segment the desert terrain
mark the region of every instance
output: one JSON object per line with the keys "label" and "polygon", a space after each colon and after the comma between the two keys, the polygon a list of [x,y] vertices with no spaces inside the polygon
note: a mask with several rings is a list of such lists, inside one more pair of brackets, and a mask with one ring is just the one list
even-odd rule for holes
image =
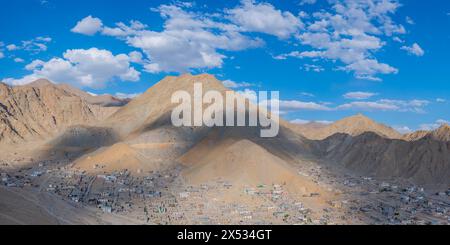
{"label": "desert terrain", "polygon": [[273,138],[260,138],[258,127],[174,127],[171,122],[171,112],[175,105],[171,103],[171,95],[178,90],[185,90],[192,93],[194,81],[202,83],[204,92],[214,90],[224,93],[228,90],[214,76],[206,74],[195,76],[187,74],[178,77],[168,76],[133,100],[121,100],[108,95],[94,96],[65,84],[57,85],[42,79],[28,85],[13,87],[0,83],[0,224],[201,224],[450,224],[450,127],[446,124],[433,131],[420,131],[405,135],[360,114],[327,125],[318,123],[294,124],[281,120],[279,135]]}

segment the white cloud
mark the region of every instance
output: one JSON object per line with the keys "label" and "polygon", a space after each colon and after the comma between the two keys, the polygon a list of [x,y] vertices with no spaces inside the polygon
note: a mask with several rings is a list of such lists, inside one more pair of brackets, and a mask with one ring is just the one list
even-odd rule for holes
{"label": "white cloud", "polygon": [[122,93],[119,92],[115,94],[115,98],[116,97],[120,99],[132,99],[142,94],[140,93],[130,93],[132,94]]}
{"label": "white cloud", "polygon": [[51,42],[52,40],[52,38],[50,37],[45,37],[41,36],[36,38],[37,41],[46,42]]}
{"label": "white cloud", "polygon": [[35,54],[46,51],[48,50],[47,44],[52,41],[52,38],[48,37],[37,37],[31,40],[21,41],[21,45],[11,44],[7,45],[6,48],[10,52],[19,50],[23,50],[31,52],[33,54]]}
{"label": "white cloud", "polygon": [[350,92],[345,94],[344,93],[344,98],[351,99],[361,100],[368,99],[378,94],[374,93],[368,92]]}
{"label": "white cloud", "polygon": [[407,112],[424,113],[424,109],[430,102],[426,100],[410,100],[408,101],[404,100],[400,100],[383,99],[376,101],[357,101],[340,105],[336,109],[343,110],[352,110],[375,111],[390,111]]}
{"label": "white cloud", "polygon": [[254,84],[246,82],[237,82],[230,80],[226,80],[222,82],[225,87],[235,89],[237,88],[250,87],[254,86]]}
{"label": "white cloud", "polygon": [[25,61],[21,58],[16,58],[15,57],[14,62],[18,63],[22,63]]}
{"label": "white cloud", "polygon": [[310,64],[304,64],[303,66],[303,70],[308,71],[306,72],[310,72],[310,71],[318,73],[323,71],[325,70],[322,66],[318,65]]}
{"label": "white cloud", "polygon": [[311,122],[308,120],[299,119],[296,119],[289,121],[294,124],[307,124]]}
{"label": "white cloud", "polygon": [[450,124],[450,122],[446,120],[442,119],[439,119],[435,121],[437,122],[431,123],[421,124],[419,128],[421,129],[419,130],[434,130],[440,127],[445,124]]}
{"label": "white cloud", "polygon": [[400,39],[402,38],[397,37],[393,37],[393,41],[400,43],[404,43],[404,40]]}
{"label": "white cloud", "polygon": [[124,54],[114,55],[109,50],[100,50],[96,48],[92,48],[87,50],[79,49],[68,50],[63,54],[63,58],[53,58],[46,62],[40,60],[36,60],[27,65],[25,68],[33,73],[20,79],[7,78],[2,81],[12,85],[21,85],[29,83],[39,78],[46,78],[57,83],[69,83],[79,87],[102,87],[107,83],[115,80],[132,81],[138,81],[140,78],[140,73],[130,66],[130,57]]}
{"label": "white cloud", "polygon": [[446,99],[440,98],[436,98],[436,102],[441,103],[445,103],[446,101]]}
{"label": "white cloud", "polygon": [[3,52],[1,50],[0,52],[0,59],[4,58],[5,57]]}
{"label": "white cloud", "polygon": [[406,134],[414,132],[413,131],[413,130],[406,126],[393,126],[393,128],[397,131],[402,134]]}
{"label": "white cloud", "polygon": [[7,45],[6,47],[8,51],[12,51],[17,50],[20,48],[18,46],[14,44],[9,44],[11,45]]}
{"label": "white cloud", "polygon": [[316,0],[301,0],[300,3],[300,5],[313,4],[314,4],[318,1]]}
{"label": "white cloud", "polygon": [[283,39],[287,38],[296,33],[303,25],[302,21],[291,13],[287,11],[282,11],[277,9],[272,5],[268,3],[256,3],[252,0],[242,0],[241,5],[233,9],[227,10],[228,17],[244,31],[249,32],[255,32],[264,33],[276,36]]}
{"label": "white cloud", "polygon": [[137,51],[133,51],[129,53],[130,60],[131,62],[140,64],[144,62],[142,53]]}
{"label": "white cloud", "polygon": [[30,64],[26,65],[25,68],[26,70],[31,71],[35,70],[37,67],[42,66],[46,63],[45,62],[41,60],[33,60]]}
{"label": "white cloud", "polygon": [[318,103],[314,102],[307,102],[295,100],[281,100],[279,101],[280,111],[298,111],[303,110],[324,111],[328,111],[332,110],[332,109],[323,104]]}
{"label": "white cloud", "polygon": [[413,19],[411,17],[407,16],[405,19],[406,23],[411,24],[409,25],[414,25],[415,23]]}
{"label": "white cloud", "polygon": [[374,110],[379,111],[377,110],[384,111],[396,111],[400,109],[397,105],[387,103],[377,102],[353,102],[349,103],[338,106],[338,109],[348,109],[365,110],[372,111]]}
{"label": "white cloud", "polygon": [[[376,55],[383,51],[388,39],[403,42],[400,37],[407,32],[401,24],[396,23],[393,17],[400,6],[398,0],[329,0],[324,3],[324,8],[310,14],[300,11],[293,13],[279,9],[269,3],[250,0],[242,0],[237,6],[211,13],[197,12],[192,4],[185,4],[176,1],[171,4],[164,4],[151,10],[159,13],[164,21],[162,30],[152,30],[139,21],[132,21],[128,24],[120,22],[112,26],[103,26],[102,20],[89,16],[79,22],[73,30],[90,35],[99,32],[103,35],[112,36],[127,43],[131,47],[139,49],[143,53],[142,62],[145,70],[152,73],[167,72],[187,72],[200,69],[221,68],[226,58],[226,52],[243,50],[262,46],[265,42],[257,35],[249,35],[248,33],[273,35],[282,40],[292,41],[291,37],[295,37],[297,41],[293,46],[302,46],[301,51],[294,51],[275,56],[274,59],[286,59],[290,57],[329,61],[336,65],[335,69],[352,73],[356,78],[380,81],[380,74],[398,74],[398,69],[377,59]],[[319,72],[323,70],[323,64],[314,63],[315,68],[310,65],[301,66],[306,70]],[[299,4],[314,4],[315,0],[300,1]]]}
{"label": "white cloud", "polygon": [[193,12],[189,12],[177,6],[171,5],[162,5],[153,11],[159,12],[165,20],[164,26],[164,30],[160,32],[145,30],[137,30],[127,26],[117,27],[127,34],[126,41],[130,46],[141,49],[150,59],[145,66],[146,71],[153,73],[164,72],[186,72],[192,69],[212,68],[221,67],[226,56],[220,53],[219,50],[236,51],[259,46],[262,44],[261,40],[247,37],[239,33],[236,26],[215,21],[197,13]]}
{"label": "white cloud", "polygon": [[401,49],[407,51],[409,54],[417,56],[422,56],[426,53],[425,52],[417,43],[414,43],[413,45],[409,47],[410,46],[402,46]]}
{"label": "white cloud", "polygon": [[71,29],[72,32],[91,36],[102,30],[103,25],[102,21],[98,18],[93,17],[90,15],[83,19],[78,22],[75,27]]}
{"label": "white cloud", "polygon": [[291,120],[290,122],[296,124],[307,124],[313,122],[319,123],[322,124],[330,124],[334,123],[333,121],[323,120],[309,120],[297,119],[293,119],[295,120]]}
{"label": "white cloud", "polygon": [[303,96],[310,97],[315,97],[315,95],[311,93],[305,92],[304,92],[299,93]]}
{"label": "white cloud", "polygon": [[312,50],[300,52],[296,51],[286,54],[275,56],[278,59],[285,59],[289,57],[322,59],[334,62],[339,61],[345,65],[338,68],[344,71],[353,72],[357,78],[380,81],[379,74],[394,74],[399,71],[390,65],[379,62],[374,55],[385,46],[386,42],[382,41],[382,37],[389,37],[395,34],[405,34],[406,32],[403,26],[394,23],[391,17],[396,11],[400,5],[396,0],[369,0],[365,1],[355,0],[334,0],[329,2],[333,5],[330,11],[322,10],[312,14],[313,20],[305,25],[307,30],[296,36],[303,46],[310,46]]}

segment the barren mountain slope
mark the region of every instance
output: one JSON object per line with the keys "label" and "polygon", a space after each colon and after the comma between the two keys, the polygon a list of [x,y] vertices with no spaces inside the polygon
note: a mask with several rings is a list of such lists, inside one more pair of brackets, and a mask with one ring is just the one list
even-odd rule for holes
{"label": "barren mountain slope", "polygon": [[[176,104],[171,104],[171,96],[175,91],[184,90],[192,94],[194,83],[199,82],[203,84],[203,93],[213,89],[223,93],[228,90],[216,78],[210,75],[193,76],[188,74],[178,77],[167,77],[122,108],[116,113],[106,120],[105,126],[113,128],[121,135],[122,142],[134,149],[136,153],[146,158],[149,165],[160,166],[174,164],[179,157],[198,144],[203,139],[219,131],[221,138],[244,139],[250,139],[276,156],[286,160],[293,160],[301,154],[306,154],[310,151],[303,137],[293,132],[286,127],[287,123],[283,121],[280,122],[281,129],[278,137],[266,139],[260,138],[260,127],[230,127],[210,128],[205,126],[201,127],[174,127],[171,122],[171,110]],[[124,170],[128,166],[122,166]],[[257,108],[252,105],[252,109]],[[102,149],[97,152],[102,153]]]}
{"label": "barren mountain slope", "polygon": [[317,148],[317,155],[322,156],[329,162],[333,164],[341,165],[346,168],[361,174],[383,178],[401,178],[410,180],[418,184],[433,187],[448,187],[450,183],[450,142],[436,140],[432,137],[427,137],[414,141],[409,142],[404,140],[388,139],[380,136],[374,133],[365,133],[355,137],[344,134],[337,134],[320,142]]}
{"label": "barren mountain slope", "polygon": [[106,108],[99,106],[90,104],[78,96],[58,87],[46,80],[39,80],[29,85],[12,87],[4,84],[0,84],[0,143],[17,143],[33,139],[48,139],[59,131],[71,125],[84,124],[91,124],[103,120],[116,110],[115,108]]}
{"label": "barren mountain slope", "polygon": [[71,86],[67,84],[58,84],[57,86],[62,89],[78,96],[86,101],[91,104],[106,107],[120,107],[125,105],[131,100],[129,99],[121,99],[108,94],[98,95],[93,95],[79,89]]}
{"label": "barren mountain slope", "polygon": [[302,133],[310,139],[321,140],[338,133],[342,133],[347,134],[353,136],[357,136],[362,134],[366,132],[372,132],[377,134],[383,137],[394,139],[398,139],[402,137],[402,135],[393,129],[389,127],[379,123],[375,122],[369,118],[359,114],[351,117],[345,118],[325,127],[315,128],[311,127],[307,128],[307,133],[303,130],[297,130],[297,132]]}

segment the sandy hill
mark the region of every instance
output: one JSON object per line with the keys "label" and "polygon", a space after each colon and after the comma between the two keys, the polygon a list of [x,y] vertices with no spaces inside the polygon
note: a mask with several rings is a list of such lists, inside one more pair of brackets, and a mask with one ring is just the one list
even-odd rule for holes
{"label": "sandy hill", "polygon": [[302,134],[310,139],[319,140],[324,139],[333,135],[339,133],[347,134],[353,136],[357,136],[362,134],[366,132],[372,132],[384,137],[393,139],[397,139],[402,138],[402,135],[390,127],[380,124],[361,114],[345,118],[325,127],[313,128],[314,127],[302,128],[297,127],[297,132]]}
{"label": "sandy hill", "polygon": [[91,173],[108,173],[127,170],[136,175],[143,174],[146,172],[155,170],[159,167],[148,163],[151,161],[145,157],[132,147],[123,143],[118,143],[108,147],[104,147],[93,153],[86,155],[74,162],[74,166],[80,169],[87,170]]}
{"label": "sandy hill", "polygon": [[40,79],[28,85],[11,87],[5,84],[0,84],[0,143],[16,143],[32,139],[47,139],[68,126],[79,124],[91,124],[103,120],[114,112],[116,108],[106,108],[99,106],[90,104],[82,98],[44,79]]}
{"label": "sandy hill", "polygon": [[[170,120],[171,109],[175,106],[171,102],[172,93],[179,90],[185,90],[192,94],[194,82],[199,82],[203,84],[203,92],[214,89],[222,93],[228,90],[215,77],[207,74],[195,76],[188,74],[178,77],[167,77],[155,85],[146,92],[126,105],[106,120],[105,126],[113,128],[122,137],[122,147],[129,150],[111,150],[117,153],[110,155],[107,162],[120,163],[124,165],[112,167],[109,169],[132,169],[137,161],[133,161],[129,163],[124,162],[120,159],[146,159],[147,168],[142,165],[142,169],[148,169],[152,166],[162,167],[177,163],[181,159],[190,159],[199,158],[195,162],[207,162],[213,165],[204,168],[216,168],[221,165],[227,171],[232,168],[239,172],[251,172],[258,167],[263,169],[267,167],[272,168],[271,176],[262,175],[253,179],[248,179],[251,183],[280,181],[289,168],[286,162],[294,162],[303,154],[307,155],[310,151],[303,137],[295,133],[287,127],[285,122],[281,122],[280,134],[274,138],[259,138],[261,128],[255,127],[222,127],[218,128],[198,127],[174,127]],[[109,149],[102,148],[91,154],[90,160],[77,162],[74,167],[89,170],[96,161],[95,156],[101,156],[110,151]],[[207,140],[217,142],[241,142],[226,150],[219,147],[212,149],[205,150],[204,145]],[[227,166],[227,159],[236,153],[246,158],[241,159],[234,165]],[[268,162],[253,161],[246,164],[247,160],[258,155],[262,156]],[[216,175],[231,176],[231,173],[218,171]],[[116,145],[113,145],[110,149],[115,149]],[[206,176],[197,180],[205,180]],[[296,176],[295,172],[290,175]],[[196,171],[191,171],[192,175]]]}

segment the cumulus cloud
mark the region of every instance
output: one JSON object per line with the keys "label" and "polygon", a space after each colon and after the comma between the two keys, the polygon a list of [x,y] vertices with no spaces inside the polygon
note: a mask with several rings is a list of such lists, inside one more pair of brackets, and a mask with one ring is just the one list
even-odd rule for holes
{"label": "cumulus cloud", "polygon": [[[164,30],[159,32],[144,29],[146,26],[133,21],[130,25],[119,24],[113,29],[118,38],[125,40],[128,45],[140,49],[149,58],[144,66],[145,70],[152,73],[165,72],[186,72],[192,69],[212,68],[221,67],[226,56],[220,52],[220,50],[237,51],[262,45],[261,39],[247,37],[241,34],[235,25],[218,22],[201,14],[183,9],[175,5],[162,5],[152,11],[160,12],[161,17],[165,19],[164,26]],[[109,31],[110,36],[112,31]]]}
{"label": "cumulus cloud", "polygon": [[411,46],[402,46],[401,49],[407,51],[409,54],[417,56],[424,56],[425,52],[419,45],[420,44],[415,43]]}
{"label": "cumulus cloud", "polygon": [[380,81],[379,74],[394,74],[399,71],[388,64],[379,62],[375,55],[380,50],[387,44],[381,39],[384,37],[389,37],[395,34],[401,35],[407,33],[403,26],[394,22],[391,17],[401,5],[395,0],[369,0],[365,1],[351,0],[336,0],[329,2],[333,5],[330,11],[323,10],[313,13],[311,22],[306,23],[306,31],[300,33],[297,37],[301,44],[312,49],[303,52],[295,51],[275,56],[276,59],[285,59],[289,57],[321,59],[335,62],[338,61],[344,64],[337,69],[354,73],[357,78],[362,79],[366,79]]}
{"label": "cumulus cloud", "polygon": [[53,58],[49,61],[35,60],[25,67],[27,70],[32,71],[32,73],[20,79],[7,78],[2,81],[12,85],[21,85],[30,83],[39,78],[46,78],[57,83],[69,83],[79,87],[102,87],[107,83],[115,80],[132,81],[138,81],[140,78],[140,73],[130,66],[130,57],[124,54],[114,55],[109,50],[102,50],[95,48],[89,49],[78,49],[68,50],[64,53],[62,58]]}
{"label": "cumulus cloud", "polygon": [[343,97],[347,99],[361,100],[368,99],[378,94],[375,93],[367,92],[350,92],[343,95]]}
{"label": "cumulus cloud", "polygon": [[0,59],[4,58],[5,57],[3,52],[1,50],[0,52]]}
{"label": "cumulus cloud", "polygon": [[138,63],[139,64],[144,63],[144,61],[142,53],[137,51],[133,51],[129,53],[130,61],[134,63]]}
{"label": "cumulus cloud", "polygon": [[304,26],[300,18],[287,11],[282,11],[277,9],[272,5],[268,3],[256,3],[252,0],[242,0],[240,6],[226,11],[230,20],[240,27],[243,31],[264,33],[276,36],[282,39],[285,39],[298,32],[298,30]]}
{"label": "cumulus cloud", "polygon": [[436,102],[441,103],[445,103],[446,101],[446,99],[440,98],[436,98]]}
{"label": "cumulus cloud", "polygon": [[[401,38],[406,32],[405,27],[396,22],[394,16],[400,6],[398,0],[332,0],[326,1],[320,11],[309,13],[299,11],[295,13],[281,10],[269,3],[250,0],[242,0],[238,5],[224,10],[210,13],[200,12],[194,5],[177,2],[161,5],[151,10],[159,13],[164,21],[162,29],[155,30],[140,22],[134,20],[126,24],[120,21],[113,26],[105,26],[100,19],[89,16],[79,21],[72,31],[89,35],[97,33],[114,37],[141,51],[143,55],[141,63],[146,71],[151,73],[168,72],[188,72],[193,70],[219,68],[223,65],[229,51],[239,51],[264,45],[263,34],[272,35],[289,44],[294,43],[293,47],[303,47],[301,49],[274,56],[275,59],[284,60],[290,58],[312,59],[314,61],[328,61],[335,65],[334,70],[346,71],[361,79],[380,81],[380,75],[394,74],[398,73],[398,69],[379,60],[376,56],[386,46],[388,39],[403,42]],[[302,65],[302,69],[318,72],[324,70],[321,63]],[[299,4],[314,4],[316,0],[302,0]],[[417,49],[413,47],[418,55]]]}
{"label": "cumulus cloud", "polygon": [[72,32],[87,35],[93,35],[102,30],[103,25],[102,21],[98,18],[93,17],[90,15],[77,22],[76,26],[71,29]]}
{"label": "cumulus cloud", "polygon": [[149,30],[147,26],[138,21],[131,21],[129,25],[120,22],[113,26],[104,26],[101,20],[90,16],[78,22],[71,31],[89,35],[93,35],[98,32],[104,35],[115,37],[124,41],[130,46],[139,49],[145,54],[144,61],[144,67],[146,71],[151,73],[168,72],[187,72],[193,69],[207,69],[221,67],[227,57],[222,51],[238,51],[261,46],[264,44],[261,38],[244,35],[248,32],[264,33],[276,36],[282,39],[290,37],[298,31],[303,25],[300,18],[289,12],[276,9],[273,5],[266,3],[255,3],[254,1],[244,0],[236,7],[220,12],[208,14],[196,12],[191,10],[192,5],[180,4],[164,4],[151,10],[159,13],[164,20],[163,31],[157,31]]}

